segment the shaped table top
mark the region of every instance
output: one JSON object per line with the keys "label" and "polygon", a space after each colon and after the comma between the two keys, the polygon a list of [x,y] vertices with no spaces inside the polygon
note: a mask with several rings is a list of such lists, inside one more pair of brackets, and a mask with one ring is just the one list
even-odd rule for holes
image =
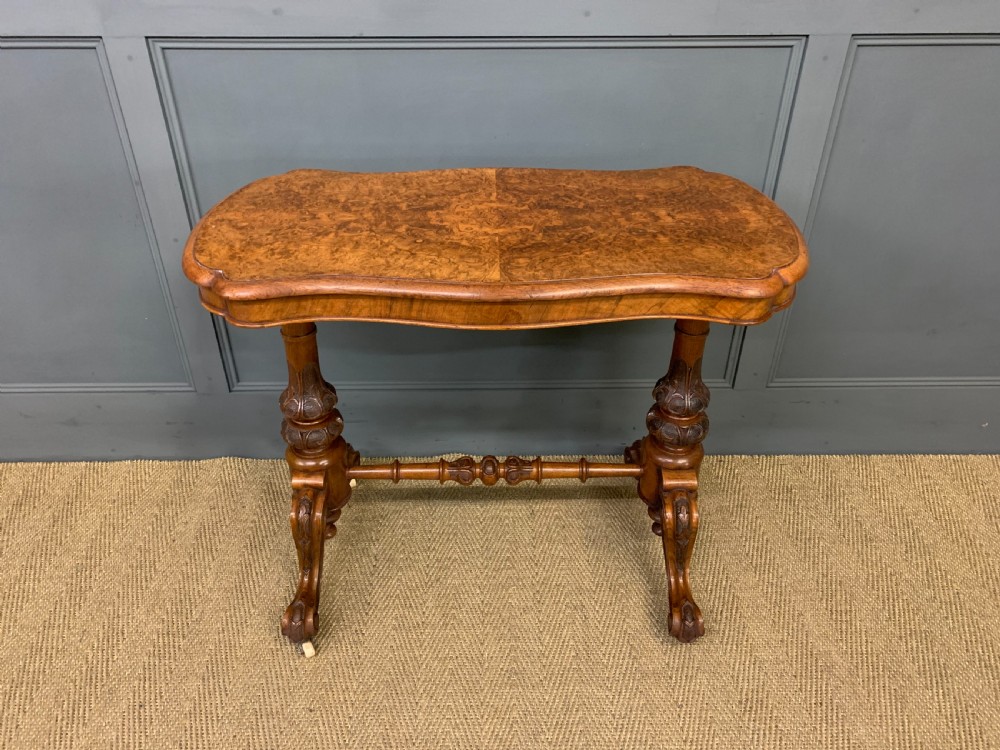
{"label": "shaped table top", "polygon": [[354,173],[318,170],[299,170],[259,180],[230,195],[207,213],[193,231],[184,252],[184,271],[199,286],[204,306],[238,325],[264,326],[304,320],[361,319],[471,328],[527,328],[649,317],[684,317],[745,324],[760,322],[791,302],[795,285],[808,265],[806,246],[796,226],[772,200],[737,179],[687,166],[629,171],[479,168],[397,173]]}

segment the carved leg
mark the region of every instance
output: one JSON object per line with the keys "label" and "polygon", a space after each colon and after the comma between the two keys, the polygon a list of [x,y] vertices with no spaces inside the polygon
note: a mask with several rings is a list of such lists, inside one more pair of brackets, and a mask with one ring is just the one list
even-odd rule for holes
{"label": "carved leg", "polygon": [[710,393],[701,378],[701,365],[709,324],[701,321],[677,320],[675,327],[675,337],[668,373],[658,381],[653,391],[655,402],[647,414],[648,435],[625,450],[626,461],[643,466],[637,487],[653,521],[652,531],[663,538],[671,617],[671,634],[683,642],[688,642],[704,634],[703,618],[691,592],[689,580],[690,560],[698,525],[697,494],[698,472],[704,453],[701,445],[709,426],[706,410]]}
{"label": "carved leg", "polygon": [[670,633],[683,642],[689,642],[704,634],[704,624],[700,609],[694,601],[689,582],[690,559],[698,527],[697,489],[671,489],[663,491],[662,510],[662,536],[667,573],[671,611]]}
{"label": "carved leg", "polygon": [[296,595],[281,619],[281,632],[296,644],[310,641],[318,631],[318,613],[324,542],[336,533],[335,524],[351,493],[346,470],[358,462],[358,454],[342,439],[343,419],[336,407],[337,397],[333,386],[323,380],[319,366],[314,323],[282,325],[290,383],[280,397],[279,404],[284,417],[281,433],[288,446],[286,457],[291,471],[292,498],[290,516],[291,531],[298,555],[300,574]]}

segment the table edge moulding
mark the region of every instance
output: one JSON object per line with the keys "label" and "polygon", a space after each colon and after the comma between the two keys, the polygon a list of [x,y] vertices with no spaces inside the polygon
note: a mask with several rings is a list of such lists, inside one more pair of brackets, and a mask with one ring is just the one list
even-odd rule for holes
{"label": "table edge moulding", "polygon": [[[671,635],[686,643],[704,634],[704,620],[689,585],[690,562],[699,523],[698,477],[708,425],[709,392],[700,373],[710,322],[756,325],[790,304],[809,263],[805,241],[792,220],[769,198],[737,179],[687,166],[625,171],[487,168],[378,173],[299,170],[258,180],[230,195],[205,214],[186,243],[182,265],[207,309],[239,327],[281,326],[290,381],[278,399],[292,488],[290,523],[299,563],[298,587],[281,620],[281,631],[307,655],[315,654],[323,551],[358,480],[422,480],[489,485],[560,478],[632,478],[664,550]],[[674,318],[675,334],[667,373],[654,385],[645,436],[624,449],[624,462],[552,461],[514,456],[365,464],[346,440],[335,388],[320,373],[315,322],[326,320],[362,320],[469,329],[518,329],[587,324],[642,318]]]}
{"label": "table edge moulding", "polygon": [[[354,173],[304,169],[257,180],[217,204],[195,227],[184,250],[184,273],[199,286],[202,304],[236,326],[255,327],[322,320],[364,320],[476,329],[537,328],[643,318],[684,318],[736,324],[760,323],[790,303],[808,263],[805,243],[794,223],[766,196],[736,179],[689,166],[616,172],[543,169],[464,169],[401,173]],[[301,255],[316,259],[309,267],[295,267]]]}

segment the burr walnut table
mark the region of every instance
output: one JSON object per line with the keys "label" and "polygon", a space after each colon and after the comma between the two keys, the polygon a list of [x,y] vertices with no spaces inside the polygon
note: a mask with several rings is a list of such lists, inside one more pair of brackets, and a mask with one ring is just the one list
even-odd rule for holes
{"label": "burr walnut table", "polygon": [[[562,477],[633,477],[664,546],[672,635],[687,642],[704,633],[703,619],[689,585],[689,565],[698,525],[697,492],[709,394],[700,372],[709,323],[758,324],[789,304],[808,264],[806,246],[796,226],[770,199],[737,179],[689,167],[620,171],[469,169],[377,174],[303,170],[261,179],[239,190],[211,209],[194,229],[184,251],[185,274],[199,286],[202,305],[238,327],[282,326],[290,382],[279,398],[292,487],[290,523],[301,572],[297,590],[281,621],[282,632],[310,654],[317,627],[323,550],[357,479],[430,479],[490,485]],[[674,341],[668,371],[656,384],[646,422],[648,434],[625,450],[624,463],[555,462],[515,457],[359,465],[359,454],[345,441],[335,390],[320,374],[315,333],[317,320],[367,320],[453,328],[512,329],[575,325],[641,318],[676,318]]]}

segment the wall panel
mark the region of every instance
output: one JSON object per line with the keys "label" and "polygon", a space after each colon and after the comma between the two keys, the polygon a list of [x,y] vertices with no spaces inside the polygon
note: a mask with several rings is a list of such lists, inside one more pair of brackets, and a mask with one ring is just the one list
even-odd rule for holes
{"label": "wall panel", "polygon": [[100,44],[90,40],[21,41],[0,43],[0,247],[4,264],[0,280],[0,387],[3,391],[190,390],[189,379],[137,175]]}
{"label": "wall panel", "polygon": [[859,38],[852,49],[809,226],[813,282],[807,281],[789,319],[773,382],[776,386],[1000,385],[1000,339],[995,326],[1000,317],[1000,296],[997,292],[1000,225],[1000,38]]}

